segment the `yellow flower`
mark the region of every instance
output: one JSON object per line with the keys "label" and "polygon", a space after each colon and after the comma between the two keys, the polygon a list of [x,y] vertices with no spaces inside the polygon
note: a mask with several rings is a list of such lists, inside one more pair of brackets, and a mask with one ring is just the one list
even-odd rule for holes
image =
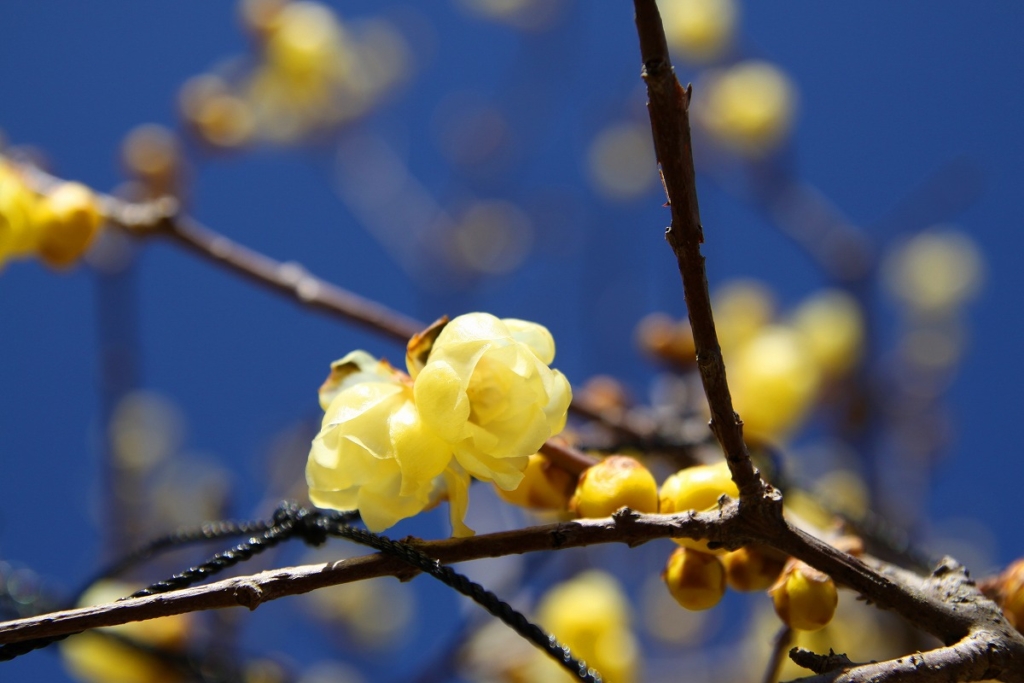
{"label": "yellow flower", "polygon": [[456,460],[468,473],[482,480],[492,481],[503,490],[514,490],[522,480],[529,455],[536,453],[545,441],[563,429],[571,396],[570,384],[561,373],[548,367],[555,355],[554,341],[546,328],[534,323],[512,319],[501,320],[487,313],[472,313],[457,317],[443,327],[434,339],[423,364],[412,354],[408,357],[409,369],[414,381],[415,402],[425,426],[451,446]]}
{"label": "yellow flower", "polygon": [[[413,401],[413,391],[407,378],[383,361],[378,361],[363,351],[354,351],[332,365],[332,373],[320,391],[321,404],[326,411],[320,432],[313,442],[306,469],[310,500],[319,507],[343,510],[358,510],[368,529],[379,532],[408,517],[416,515],[432,503],[436,478],[448,469],[451,458],[450,446],[425,427]],[[458,491],[465,492],[469,485],[461,483],[465,476],[453,469],[445,475],[449,496]],[[465,506],[452,501],[453,516],[458,508],[464,514]]]}
{"label": "yellow flower", "polygon": [[322,428],[312,445],[306,472],[311,502],[320,507],[359,511],[368,529],[379,532],[447,497],[454,534],[461,537],[474,533],[463,522],[467,508],[470,474],[510,492],[522,482],[529,456],[537,451],[545,440],[563,428],[571,395],[567,380],[547,365],[554,357],[554,343],[549,332],[540,325],[477,313],[440,321],[409,341],[407,361],[411,377],[359,350],[334,363],[331,374],[320,390],[320,402],[325,412]]}

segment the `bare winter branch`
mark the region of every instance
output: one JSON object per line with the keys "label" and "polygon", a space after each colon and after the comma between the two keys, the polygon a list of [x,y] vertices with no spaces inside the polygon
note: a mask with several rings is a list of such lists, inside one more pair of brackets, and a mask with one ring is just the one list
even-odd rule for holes
{"label": "bare winter branch", "polygon": [[682,88],[674,73],[656,0],[635,0],[636,21],[643,64],[643,77],[647,85],[649,113],[656,154],[673,219],[666,236],[676,256],[683,282],[684,294],[695,343],[698,367],[711,410],[711,428],[721,444],[743,500],[757,500],[762,496],[765,485],[751,461],[742,434],[742,422],[734,411],[726,377],[725,367],[714,323],[703,256],[699,250],[704,238],[699,215],[688,112],[691,90]]}

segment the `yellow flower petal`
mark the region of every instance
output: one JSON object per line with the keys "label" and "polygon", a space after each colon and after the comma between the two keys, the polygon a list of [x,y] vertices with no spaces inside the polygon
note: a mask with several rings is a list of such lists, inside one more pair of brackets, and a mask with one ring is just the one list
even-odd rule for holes
{"label": "yellow flower petal", "polygon": [[449,363],[438,361],[430,363],[422,369],[416,379],[414,389],[416,404],[424,421],[442,438],[449,442],[455,442],[464,438],[464,426],[470,415],[471,407],[465,391],[465,384],[468,384],[468,377],[462,378]]}
{"label": "yellow flower petal", "polygon": [[555,345],[553,337],[547,328],[536,323],[517,319],[506,318],[502,320],[514,339],[529,347],[541,362],[548,365],[553,362],[555,354]]}
{"label": "yellow flower petal", "polygon": [[519,486],[524,476],[523,472],[529,460],[529,456],[496,458],[480,450],[474,449],[470,444],[465,444],[456,448],[455,455],[456,460],[472,475],[484,481],[492,481],[501,488],[507,490],[513,490]]}
{"label": "yellow flower petal", "polygon": [[408,496],[421,487],[423,482],[430,481],[441,474],[452,458],[452,451],[449,445],[424,426],[414,405],[410,401],[392,416],[390,425],[391,440],[394,445],[396,459],[402,472],[402,485],[399,495]]}
{"label": "yellow flower petal", "polygon": [[468,506],[469,475],[456,466],[445,469],[443,477],[449,502],[449,509],[450,519],[454,537],[466,537],[475,535],[475,531],[466,525],[464,521]]}

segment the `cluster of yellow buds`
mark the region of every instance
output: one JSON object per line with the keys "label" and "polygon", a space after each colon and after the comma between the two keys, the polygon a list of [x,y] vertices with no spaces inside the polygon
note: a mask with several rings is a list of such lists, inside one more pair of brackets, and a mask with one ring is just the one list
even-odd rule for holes
{"label": "cluster of yellow buds", "polygon": [[254,38],[258,52],[253,65],[239,75],[237,67],[227,75],[205,73],[185,83],[179,103],[186,122],[201,139],[215,147],[234,148],[256,141],[291,143],[361,116],[401,80],[408,67],[408,49],[403,38],[390,24],[380,21],[366,23],[358,31],[343,23],[327,5],[309,0],[242,0],[241,19]]}
{"label": "cluster of yellow buds", "polygon": [[[828,624],[834,614],[838,598],[835,585],[830,577],[800,562],[792,560],[786,562],[770,549],[750,546],[731,551],[709,548],[706,541],[680,538],[674,540],[681,546],[670,557],[662,576],[672,596],[687,610],[704,610],[715,606],[724,595],[726,586],[742,592],[769,590],[779,617],[794,629],[809,631],[821,628]],[[689,510],[704,512],[714,510],[722,496],[738,497],[738,491],[725,462],[714,465],[700,465],[686,468],[669,477],[662,486],[660,496],[660,512],[679,512]]]}
{"label": "cluster of yellow buds", "polygon": [[[718,556],[725,551],[709,548],[706,541],[676,537],[675,542],[681,546],[670,557],[662,576],[671,594],[685,609],[702,610],[711,608],[721,600],[726,588],[726,575],[724,566]],[[739,497],[726,462],[713,465],[699,465],[682,469],[665,480],[659,492],[659,508],[662,513],[676,513],[690,510],[701,512],[713,510],[722,496]]]}
{"label": "cluster of yellow buds", "polygon": [[310,500],[319,507],[359,511],[368,529],[378,532],[447,498],[454,535],[465,536],[474,533],[464,524],[471,475],[513,492],[524,479],[531,455],[564,427],[572,390],[563,374],[549,367],[556,353],[553,338],[544,326],[516,319],[500,319],[485,313],[472,313],[439,322],[409,342],[406,360],[408,375],[360,350],[334,363],[329,377],[320,390],[320,403],[325,412],[321,431],[312,444],[306,471]]}
{"label": "cluster of yellow buds", "polygon": [[65,268],[75,263],[86,251],[99,230],[103,220],[98,201],[93,192],[83,185],[71,182],[61,183],[45,194],[38,194],[30,188],[16,167],[0,157],[0,267],[8,260],[37,256],[50,267]]}

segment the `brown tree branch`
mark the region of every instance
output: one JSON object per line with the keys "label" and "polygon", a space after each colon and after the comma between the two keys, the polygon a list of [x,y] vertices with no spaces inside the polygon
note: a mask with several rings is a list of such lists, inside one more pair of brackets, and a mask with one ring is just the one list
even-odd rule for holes
{"label": "brown tree branch", "polygon": [[[673,537],[703,538],[730,549],[755,542],[782,548],[789,536],[805,542],[805,537],[763,522],[749,508],[729,499],[717,511],[668,515],[637,514],[624,508],[609,519],[587,519],[478,536],[425,542],[407,538],[414,546],[445,564],[483,558],[617,542],[635,546],[656,538]],[[322,565],[275,570],[179,591],[107,605],[66,611],[0,624],[0,644],[8,643],[192,611],[239,606],[255,609],[262,602],[327,586],[387,575],[408,579],[417,573],[397,558],[378,554]],[[998,608],[984,598],[960,568],[952,563],[942,564],[931,579],[910,578],[911,584],[904,583],[901,571],[895,569],[891,579],[874,572],[863,563],[816,540],[796,546],[800,558],[819,568],[827,567],[837,583],[858,590],[883,607],[894,610],[919,627],[945,641],[957,642],[949,634],[953,631],[968,634],[979,627],[990,633],[1000,632],[1019,663],[1024,661],[1024,639],[1003,620]]]}
{"label": "brown tree branch", "polygon": [[[995,680],[1011,683],[1024,683],[1024,668],[1020,663],[1020,650],[1006,647],[1002,634],[978,631],[957,644],[886,661],[863,664],[850,664],[812,676],[798,679],[790,683],[861,683],[868,681],[875,683],[941,683]],[[821,656],[795,648],[791,656],[798,664],[821,671],[829,662],[846,658]]]}
{"label": "brown tree branch", "polygon": [[714,323],[703,256],[699,248],[704,239],[699,213],[688,113],[691,90],[682,88],[674,73],[656,0],[634,0],[637,28],[643,65],[642,76],[647,85],[649,114],[655,150],[671,212],[671,226],[665,234],[676,256],[683,282],[684,294],[696,348],[697,364],[711,411],[711,428],[721,444],[742,500],[754,502],[762,498],[766,485],[753,465],[742,436],[742,422],[734,411],[726,377],[725,366]]}
{"label": "brown tree branch", "polygon": [[[697,364],[710,408],[712,431],[719,440],[740,493],[739,525],[751,524],[753,536],[763,536],[763,542],[804,561],[831,576],[837,582],[853,589],[883,608],[895,610],[914,625],[940,638],[949,647],[983,628],[989,636],[998,632],[998,646],[1011,653],[1008,659],[1024,672],[1024,639],[1005,622],[995,605],[984,598],[959,566],[948,563],[941,565],[922,589],[897,582],[903,576],[878,573],[859,560],[789,525],[781,515],[781,496],[760,478],[743,441],[741,421],[734,411],[726,377],[726,371],[714,323],[703,256],[700,249],[704,236],[699,213],[688,111],[692,89],[683,89],[675,77],[656,0],[634,0],[653,141],[671,213],[671,226],[665,234],[677,260],[696,349]],[[982,660],[975,656],[973,666]]]}
{"label": "brown tree branch", "polygon": [[[140,236],[158,235],[175,241],[203,257],[247,279],[282,294],[311,309],[347,320],[383,334],[403,344],[427,326],[394,310],[316,277],[294,262],[280,262],[236,242],[210,229],[183,213],[177,200],[169,196],[148,202],[132,203],[107,194],[98,194],[104,215],[109,222]],[[21,163],[20,168],[35,189],[44,192],[63,181],[29,163]]]}
{"label": "brown tree branch", "polygon": [[[0,644],[76,632],[82,630],[201,610],[243,606],[254,609],[264,602],[328,586],[390,575],[406,580],[418,573],[399,559],[388,555],[374,554],[326,564],[272,570],[249,576],[233,578],[202,586],[99,606],[64,611],[0,624]],[[416,539],[405,539],[420,550],[446,564],[484,558],[616,542],[634,546],[658,538],[681,536],[712,539],[722,543],[746,538],[738,523],[737,506],[732,503],[714,512],[667,515],[638,514],[623,508],[611,518],[586,519],[477,536],[424,542]]]}

